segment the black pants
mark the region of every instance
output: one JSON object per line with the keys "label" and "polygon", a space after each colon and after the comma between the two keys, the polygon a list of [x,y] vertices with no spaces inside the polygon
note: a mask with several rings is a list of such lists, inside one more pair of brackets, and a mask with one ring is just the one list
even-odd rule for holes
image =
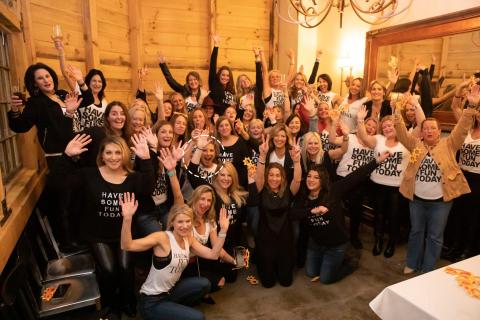
{"label": "black pants", "polygon": [[402,203],[403,198],[399,191],[398,187],[387,186],[374,183],[373,185],[374,205],[374,228],[375,238],[382,239],[386,230],[389,236],[389,241],[397,242],[399,233],[402,213],[401,209],[403,208]]}
{"label": "black pants", "polygon": [[92,243],[91,248],[97,267],[96,271],[102,299],[102,306],[109,307],[119,310],[128,305],[134,308],[136,303],[134,291],[134,271],[132,257],[132,253],[121,250],[119,241],[112,243]]}
{"label": "black pants", "polygon": [[363,202],[366,196],[371,197],[371,193],[372,185],[371,181],[365,181],[353,190],[346,196],[345,200],[345,204],[350,217],[350,238],[358,238],[359,229],[362,217],[363,211]]}

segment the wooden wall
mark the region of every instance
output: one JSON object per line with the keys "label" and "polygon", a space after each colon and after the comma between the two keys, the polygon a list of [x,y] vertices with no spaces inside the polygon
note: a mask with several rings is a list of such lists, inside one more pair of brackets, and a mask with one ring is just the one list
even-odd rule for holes
{"label": "wooden wall", "polygon": [[150,73],[146,83],[147,90],[153,89],[155,81],[160,81],[166,91],[170,91],[158,67],[157,52],[162,52],[167,58],[167,62],[175,78],[182,84],[189,69],[199,71],[206,87],[209,61],[212,45],[211,35],[218,34],[223,38],[219,54],[218,65],[228,65],[233,69],[235,78],[243,72],[254,78],[254,58],[251,48],[253,44],[262,46],[271,61],[274,54],[272,10],[272,0],[245,0],[240,3],[224,0],[184,0],[168,1],[144,0],[63,0],[60,7],[58,0],[21,0],[24,7],[22,11],[28,55],[31,62],[45,62],[59,72],[57,54],[51,39],[53,24],[60,24],[63,31],[67,62],[78,66],[85,72],[91,68],[102,69],[108,81],[106,93],[108,100],[119,100],[130,103],[137,88],[137,70],[143,66],[147,66]]}

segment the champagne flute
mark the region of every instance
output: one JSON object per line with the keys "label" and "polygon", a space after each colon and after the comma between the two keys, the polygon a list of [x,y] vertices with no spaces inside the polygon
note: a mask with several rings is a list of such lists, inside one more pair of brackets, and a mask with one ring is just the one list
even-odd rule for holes
{"label": "champagne flute", "polygon": [[61,26],[60,24],[57,24],[53,25],[53,37],[54,39],[58,39],[62,40],[63,38],[63,36]]}

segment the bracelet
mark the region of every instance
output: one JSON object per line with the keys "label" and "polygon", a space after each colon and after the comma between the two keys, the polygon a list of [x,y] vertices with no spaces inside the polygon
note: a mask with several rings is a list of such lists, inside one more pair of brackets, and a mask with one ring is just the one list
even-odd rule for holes
{"label": "bracelet", "polygon": [[460,99],[464,97],[460,96],[454,95],[454,98]]}
{"label": "bracelet", "polygon": [[87,83],[84,82],[82,83],[78,83],[79,86],[82,87]]}
{"label": "bracelet", "polygon": [[65,112],[64,116],[69,118],[73,118],[74,116],[74,114],[66,111]]}
{"label": "bracelet", "polygon": [[263,162],[259,160],[257,160],[257,162],[258,164],[265,165],[265,162]]}
{"label": "bracelet", "polygon": [[207,149],[206,148],[204,149],[197,147],[196,150],[206,151]]}
{"label": "bracelet", "polygon": [[176,173],[175,170],[170,170],[172,171],[168,171],[167,174],[169,177],[173,177]]}
{"label": "bracelet", "polygon": [[226,234],[227,236],[226,232],[219,232],[218,235],[219,238],[226,238]]}

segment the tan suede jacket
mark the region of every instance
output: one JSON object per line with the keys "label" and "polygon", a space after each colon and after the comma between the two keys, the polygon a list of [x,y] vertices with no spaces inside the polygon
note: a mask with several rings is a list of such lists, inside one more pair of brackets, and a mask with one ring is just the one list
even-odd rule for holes
{"label": "tan suede jacket", "polygon": [[[430,154],[440,169],[442,177],[443,197],[443,201],[448,202],[461,195],[471,192],[467,182],[456,160],[456,153],[463,143],[473,123],[474,117],[477,112],[475,109],[469,108],[464,110],[462,116],[448,137],[443,138],[431,149]],[[401,116],[395,114],[395,127],[398,141],[402,143],[411,153],[410,161],[404,173],[403,180],[400,186],[400,191],[402,195],[411,200],[414,198],[415,178],[418,170],[422,161],[429,151],[422,140],[413,136],[407,132],[405,125]]]}

